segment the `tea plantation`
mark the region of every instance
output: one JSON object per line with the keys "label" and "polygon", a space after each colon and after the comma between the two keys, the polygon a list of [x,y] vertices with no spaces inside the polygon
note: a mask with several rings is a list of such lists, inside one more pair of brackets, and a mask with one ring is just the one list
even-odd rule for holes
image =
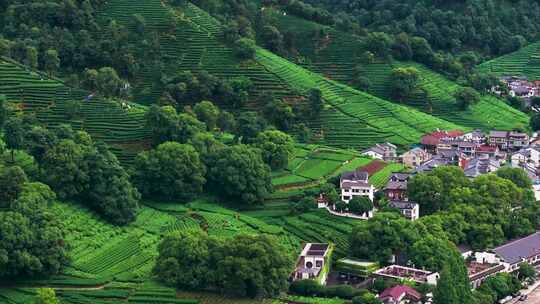
{"label": "tea plantation", "polygon": [[478,70],[485,72],[490,72],[500,76],[506,75],[507,76],[525,76],[529,78],[529,80],[536,80],[540,79],[540,43],[533,43],[517,51],[494,59],[483,63],[478,66]]}

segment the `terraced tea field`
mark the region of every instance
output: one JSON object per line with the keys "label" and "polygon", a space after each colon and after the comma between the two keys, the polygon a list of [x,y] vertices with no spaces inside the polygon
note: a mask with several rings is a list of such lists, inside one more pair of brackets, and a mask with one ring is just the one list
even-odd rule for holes
{"label": "terraced tea field", "polygon": [[479,71],[494,73],[499,76],[525,76],[529,78],[529,80],[540,80],[540,42],[533,43],[517,51],[494,59],[483,63],[477,67]]}
{"label": "terraced tea field", "polygon": [[[292,15],[274,11],[273,15],[278,21],[279,28],[283,32],[293,29],[299,42],[295,45],[302,56],[307,58],[301,65],[330,79],[338,81],[344,84],[351,84],[355,65],[361,64],[364,75],[372,82],[368,92],[389,101],[390,95],[391,72],[396,67],[414,66],[419,70],[421,75],[420,84],[428,93],[428,101],[419,95],[404,102],[406,104],[419,110],[464,127],[488,129],[510,129],[528,124],[528,117],[495,97],[484,96],[480,102],[465,111],[459,108],[453,95],[461,86],[420,64],[412,62],[376,62],[371,64],[361,63],[358,58],[364,48],[363,38],[340,32],[332,28],[299,18]],[[516,54],[516,62],[506,64],[504,56],[499,68],[503,72],[523,70],[520,74],[525,74],[537,79],[536,68],[540,73],[540,60],[536,63],[536,56],[540,57],[540,43]],[[324,29],[326,36],[315,35]],[[513,64],[514,68],[507,67]],[[490,65],[490,61],[484,65]]]}
{"label": "terraced tea field", "polygon": [[[35,71],[28,70],[24,67],[6,59],[0,59],[0,94],[4,95],[22,111],[35,113],[38,119],[49,126],[54,127],[60,124],[67,123],[71,124],[74,129],[87,131],[93,138],[104,141],[109,144],[120,160],[124,162],[130,162],[136,153],[146,146],[150,136],[149,132],[144,127],[144,117],[145,107],[133,104],[130,110],[122,109],[118,102],[95,98],[86,101],[85,97],[91,93],[72,89],[58,80],[49,78],[45,75]],[[68,102],[74,100],[82,102],[81,110],[78,116],[70,119],[66,114],[65,108]]]}

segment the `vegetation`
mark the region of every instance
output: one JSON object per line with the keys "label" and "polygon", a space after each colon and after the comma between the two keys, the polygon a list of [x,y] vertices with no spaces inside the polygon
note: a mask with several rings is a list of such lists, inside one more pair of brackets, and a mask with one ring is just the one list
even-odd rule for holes
{"label": "vegetation", "polygon": [[242,296],[258,297],[273,296],[286,288],[291,260],[273,237],[262,235],[257,236],[239,235],[232,240],[222,240],[206,236],[203,232],[188,232],[169,236],[159,246],[159,256],[154,271],[163,281],[177,286],[198,289],[217,289],[224,293],[230,293]]}

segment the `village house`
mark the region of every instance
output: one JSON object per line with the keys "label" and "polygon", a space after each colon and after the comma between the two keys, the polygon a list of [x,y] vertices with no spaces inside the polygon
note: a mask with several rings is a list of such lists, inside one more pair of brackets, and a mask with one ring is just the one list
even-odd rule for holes
{"label": "village house", "polygon": [[530,235],[507,243],[491,250],[496,256],[500,258],[504,266],[506,272],[516,272],[519,268],[520,264],[525,263],[535,266],[540,264],[540,232],[536,232]]}
{"label": "village house", "polygon": [[297,261],[295,270],[291,277],[293,281],[307,279],[313,279],[324,285],[328,275],[331,252],[331,247],[329,244],[317,243],[307,243],[304,247]]}
{"label": "village house", "polygon": [[[507,94],[512,97],[518,97],[524,99],[529,99],[535,96],[539,96],[539,88],[540,86],[538,81],[528,81],[527,77],[523,76],[504,76],[500,78],[501,83],[502,83],[508,87]],[[499,84],[498,86],[495,86],[490,90],[494,93],[498,95],[504,96],[506,93]]]}
{"label": "village house", "polygon": [[531,164],[537,167],[540,166],[540,146],[535,145],[522,149],[516,152],[511,155],[511,163],[512,167],[522,167],[527,164]]}
{"label": "village house", "polygon": [[474,178],[484,174],[492,173],[498,170],[501,166],[499,161],[495,159],[486,157],[478,157],[465,161],[464,172],[467,177]]}
{"label": "village house", "polygon": [[386,161],[394,161],[397,157],[397,147],[394,145],[390,143],[387,142],[382,144],[377,144],[374,146],[361,152],[361,155],[368,156],[369,156],[375,159],[378,159]]}
{"label": "village house", "polygon": [[469,252],[464,255],[466,262],[467,271],[470,283],[472,288],[475,289],[479,287],[486,279],[492,276],[505,270],[505,266],[502,264],[500,259],[493,254],[482,252]]}
{"label": "village house", "polygon": [[404,217],[412,221],[413,221],[419,218],[419,211],[420,209],[419,204],[413,202],[407,201],[397,201],[393,200],[395,201],[390,201],[388,206],[394,208],[398,209],[402,214]]}
{"label": "village house", "polygon": [[352,172],[346,172],[342,174],[340,180],[341,198],[345,203],[349,203],[350,200],[355,196],[367,196],[373,202],[374,198],[375,187],[369,183],[369,173],[357,170]]}
{"label": "village house", "polygon": [[486,138],[485,139],[485,134],[480,130],[478,129],[473,130],[473,131],[466,133],[460,137],[458,138],[465,141],[474,143],[480,145],[484,143]]}
{"label": "village house", "polygon": [[530,137],[527,133],[510,131],[508,135],[508,145],[509,149],[516,150],[518,150],[528,146],[529,144]]}
{"label": "village house", "polygon": [[450,139],[457,138],[464,135],[463,131],[459,130],[443,131],[438,130],[436,131],[422,136],[421,141],[422,146],[429,152],[435,153],[438,144],[443,139]]}
{"label": "village house", "polygon": [[413,170],[413,174],[423,173],[427,173],[432,171],[434,169],[441,166],[446,166],[455,165],[454,161],[450,159],[442,157],[438,155],[433,158],[425,162],[418,166]]}
{"label": "village house", "polygon": [[476,152],[476,148],[480,145],[479,144],[469,141],[458,139],[442,139],[437,146],[437,154],[441,153],[445,151],[453,151],[456,155],[463,154],[469,157],[474,156]]}
{"label": "village house", "polygon": [[413,167],[415,167],[428,160],[432,157],[430,153],[423,149],[418,147],[416,147],[401,155],[401,159],[402,163],[406,166]]}
{"label": "village house", "polygon": [[384,268],[378,270],[373,273],[373,276],[385,279],[402,280],[415,282],[421,284],[425,284],[436,285],[439,278],[439,273],[402,266],[396,265],[391,265]]}
{"label": "village house", "polygon": [[384,193],[386,198],[391,201],[394,200],[408,200],[407,195],[407,184],[409,179],[411,175],[410,173],[403,173],[397,172],[399,173],[392,173],[389,178],[387,183],[384,189]]}
{"label": "village house", "polygon": [[379,300],[385,304],[412,304],[421,303],[422,295],[417,291],[411,287],[404,285],[398,285],[386,289],[378,296]]}
{"label": "village house", "polygon": [[527,147],[530,139],[528,134],[520,132],[516,132],[512,131],[511,132],[505,131],[491,131],[489,135],[488,145],[495,146],[504,151],[511,150],[518,150],[522,148]]}
{"label": "village house", "polygon": [[502,159],[506,159],[506,153],[499,150],[497,146],[483,145],[476,147],[476,157],[486,157],[493,158],[501,160]]}
{"label": "village house", "polygon": [[508,148],[508,132],[506,131],[490,131],[488,138],[488,142],[490,146],[495,146],[500,150],[505,150],[505,152]]}

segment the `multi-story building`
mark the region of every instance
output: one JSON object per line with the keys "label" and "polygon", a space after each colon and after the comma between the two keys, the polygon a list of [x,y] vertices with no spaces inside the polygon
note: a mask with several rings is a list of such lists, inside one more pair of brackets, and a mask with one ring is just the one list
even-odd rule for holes
{"label": "multi-story building", "polygon": [[366,172],[356,170],[358,171],[346,172],[341,175],[340,181],[341,197],[342,201],[348,203],[355,196],[366,196],[373,202],[374,198],[375,187],[369,183],[369,174]]}

